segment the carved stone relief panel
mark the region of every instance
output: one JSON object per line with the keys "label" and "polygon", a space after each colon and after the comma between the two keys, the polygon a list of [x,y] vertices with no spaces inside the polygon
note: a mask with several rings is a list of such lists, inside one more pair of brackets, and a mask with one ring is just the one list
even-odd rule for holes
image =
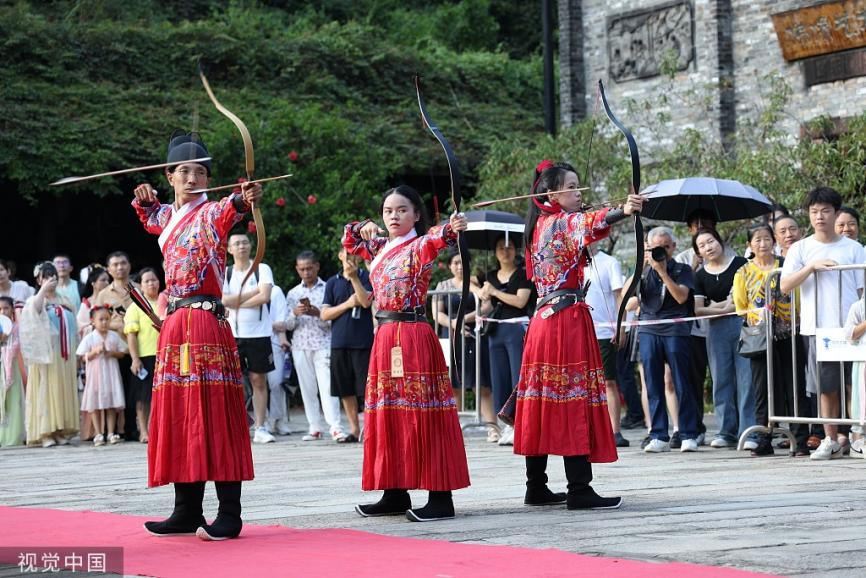
{"label": "carved stone relief panel", "polygon": [[609,72],[611,78],[617,82],[650,77],[661,74],[662,64],[669,54],[674,60],[677,70],[686,70],[694,59],[694,27],[693,6],[689,0],[680,0],[647,9],[614,16],[608,19],[607,28]]}

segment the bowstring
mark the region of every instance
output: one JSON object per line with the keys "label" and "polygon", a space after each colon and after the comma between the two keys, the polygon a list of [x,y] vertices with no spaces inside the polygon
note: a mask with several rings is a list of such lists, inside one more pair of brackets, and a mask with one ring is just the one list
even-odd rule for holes
{"label": "bowstring", "polygon": [[[592,147],[600,101],[600,88],[596,87],[595,99],[591,121],[591,125],[587,155],[583,181],[581,186],[589,186],[591,163]],[[591,252],[589,245],[583,248],[584,254],[592,270],[595,274],[596,279],[601,285],[601,276],[595,263],[595,259]],[[599,289],[601,291],[604,305],[608,318],[616,322],[616,316],[613,315],[607,300],[607,297],[604,288],[600,286]],[[589,288],[590,280],[584,279],[584,294]],[[608,293],[613,293],[609,290]]]}

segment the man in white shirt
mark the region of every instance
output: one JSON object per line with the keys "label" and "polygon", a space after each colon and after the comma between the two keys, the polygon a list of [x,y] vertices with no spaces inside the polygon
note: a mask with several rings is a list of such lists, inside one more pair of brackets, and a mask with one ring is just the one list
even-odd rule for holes
{"label": "man in white shirt", "polygon": [[593,262],[584,268],[584,279],[590,281],[585,297],[585,303],[589,305],[601,354],[606,381],[607,404],[617,447],[629,447],[629,442],[621,435],[620,424],[621,405],[619,389],[617,381],[617,349],[613,343],[614,329],[610,324],[615,324],[620,300],[623,281],[621,266],[618,260],[600,250],[597,244],[590,244]]}
{"label": "man in white shirt", "polygon": [[[820,383],[819,417],[838,418],[840,414],[840,387],[842,379],[850,384],[850,363],[818,363],[816,359],[816,328],[842,327],[845,314],[862,293],[864,287],[862,271],[827,271],[828,268],[838,265],[866,264],[866,250],[858,243],[835,232],[835,220],[842,201],[839,193],[828,187],[818,187],[807,194],[806,205],[814,234],[794,243],[788,250],[780,282],[780,290],[786,294],[800,287],[800,331],[807,343],[807,389],[816,394]],[[824,429],[826,437],[811,457],[814,461],[841,458],[844,449],[837,439],[838,425],[825,424]],[[820,310],[817,305],[819,298],[821,302]]]}
{"label": "man in white shirt", "polygon": [[289,419],[287,402],[283,383],[286,377],[285,372],[285,365],[286,353],[291,347],[286,335],[287,302],[285,295],[279,286],[274,285],[271,290],[269,309],[273,332],[271,338],[271,344],[275,368],[267,374],[270,395],[269,397],[267,427],[270,432],[282,435],[290,435],[291,431],[288,423]]}
{"label": "man in white shirt", "polygon": [[267,374],[274,369],[274,362],[271,341],[273,330],[268,306],[274,277],[269,266],[263,263],[249,276],[244,287],[240,286],[251,266],[250,256],[251,244],[246,234],[230,235],[228,242],[228,252],[233,258],[233,265],[227,269],[223,289],[223,302],[228,313],[228,320],[237,343],[242,371],[246,372],[251,385],[255,426],[254,443],[267,443],[276,441],[265,426],[268,404],[268,385]]}
{"label": "man in white shirt", "polygon": [[329,321],[320,320],[326,284],[318,275],[320,263],[313,251],[303,251],[296,257],[296,270],[302,282],[288,292],[287,299],[288,305],[287,329],[293,331],[291,343],[294,364],[301,390],[305,413],[309,426],[308,434],[302,437],[303,442],[320,440],[325,427],[320,414],[319,397],[332,440],[339,441],[346,437],[341,422],[339,398],[331,395],[330,380],[331,332]]}

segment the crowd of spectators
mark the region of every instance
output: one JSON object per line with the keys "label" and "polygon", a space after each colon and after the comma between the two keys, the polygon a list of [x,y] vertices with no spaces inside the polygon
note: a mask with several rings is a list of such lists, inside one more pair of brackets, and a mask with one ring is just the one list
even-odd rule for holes
{"label": "crowd of spectators", "polygon": [[[859,340],[866,332],[863,271],[826,269],[835,265],[866,265],[866,252],[858,240],[860,216],[831,189],[818,188],[809,193],[805,208],[812,234],[804,238],[805,224],[782,207],[748,229],[745,247],[735,247],[721,235],[711,214],[699,211],[688,217],[689,242],[682,251],[672,228],[655,226],[647,234],[644,272],[636,295],[626,304],[632,324],[618,337],[613,330],[625,280],[618,260],[593,246],[584,279],[603,360],[611,422],[618,447],[630,445],[622,430],[646,428],[641,447],[647,453],[735,447],[750,427],[767,424],[770,415],[822,418],[857,417],[864,413],[863,363],[817,363],[817,328],[845,328],[849,340]],[[148,317],[130,298],[127,289],[133,283],[162,318],[167,306],[157,268],[143,267],[134,274],[128,255],[119,251],[107,254],[105,264],[82,267],[77,281],[70,256],[61,253],[33,269],[34,287],[19,278],[13,262],[0,259],[0,446],[25,444],[46,447],[66,444],[76,437],[95,446],[113,445],[123,440],[146,443],[158,334]],[[273,270],[263,263],[250,273],[250,240],[242,233],[228,239],[232,262],[226,273],[222,295],[247,383],[253,443],[270,443],[291,433],[287,381],[295,374],[308,426],[301,440],[355,443],[362,439],[365,386],[374,331],[369,274],[360,261],[340,250],[336,274],[323,281],[318,257],[308,250],[298,254],[293,267],[300,282],[286,292],[275,284]],[[534,312],[535,293],[514,243],[503,235],[494,247],[495,267],[470,276],[471,296],[464,327],[456,328],[457,306],[464,273],[457,252],[448,253],[441,267],[446,275],[428,306],[450,364],[450,374],[459,404],[468,394],[480,403],[488,441],[511,446],[514,431],[495,417],[517,384],[526,328]],[[791,423],[796,455],[822,460],[864,455],[862,428]],[[762,327],[769,322],[773,329],[773,351],[743,352],[743,327]],[[755,456],[766,456],[789,443],[758,431],[742,439],[743,447]],[[716,429],[709,433],[704,423],[705,407],[714,411]],[[773,408],[768,407],[768,363],[773,372]],[[451,340],[463,354],[450,360]]]}

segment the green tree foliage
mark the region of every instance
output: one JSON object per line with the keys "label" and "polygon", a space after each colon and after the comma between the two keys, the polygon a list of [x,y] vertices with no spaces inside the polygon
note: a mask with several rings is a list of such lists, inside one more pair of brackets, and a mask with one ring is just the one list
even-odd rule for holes
{"label": "green tree foliage", "polygon": [[[541,63],[532,41],[539,33],[525,34],[521,45],[504,45],[500,31],[514,28],[516,15],[497,0],[437,1],[343,0],[315,3],[300,1],[124,0],[25,0],[0,5],[0,94],[4,103],[3,129],[0,133],[0,179],[37,204],[54,194],[47,184],[61,177],[150,164],[164,159],[168,136],[174,128],[198,129],[215,159],[213,185],[233,182],[244,173],[242,142],[234,126],[213,108],[199,82],[195,67],[200,60],[220,101],[246,122],[253,136],[257,177],[293,173],[292,179],[267,185],[263,206],[269,239],[268,260],[284,268],[299,249],[310,248],[332,256],[344,222],[374,214],[381,192],[393,184],[447,174],[441,150],[419,121],[412,77],[422,73],[428,108],[459,154],[471,194],[477,180],[477,169],[496,134],[539,132],[542,126]],[[124,179],[105,179],[63,189],[65,194],[88,190],[103,195],[128,195],[131,181],[148,179],[164,191],[166,184],[156,173]],[[421,190],[429,198],[432,191],[445,198],[444,190]]]}

